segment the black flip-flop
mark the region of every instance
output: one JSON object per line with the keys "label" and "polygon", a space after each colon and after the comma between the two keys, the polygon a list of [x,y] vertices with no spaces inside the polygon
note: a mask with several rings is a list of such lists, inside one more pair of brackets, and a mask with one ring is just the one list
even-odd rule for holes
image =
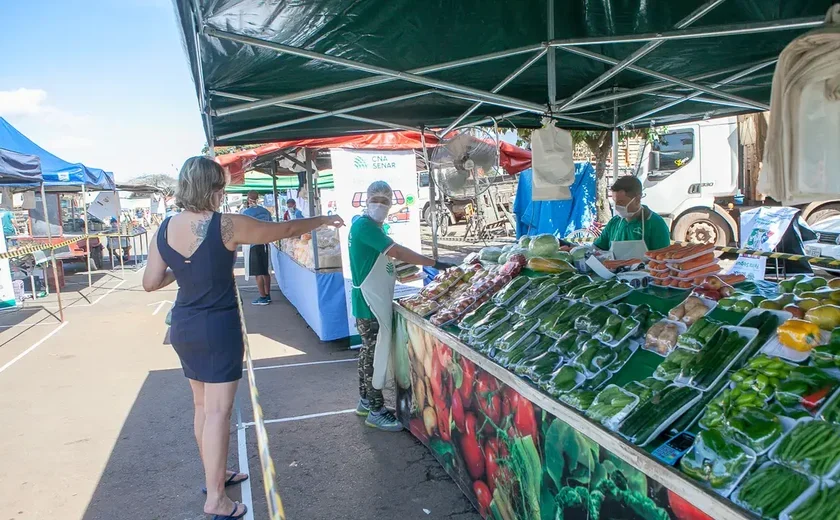
{"label": "black flip-flop", "polygon": [[[243,473],[235,472],[225,481],[224,487],[228,487],[239,484],[249,479],[249,475],[246,475],[244,479],[239,480],[235,481],[232,479]],[[202,493],[207,494],[206,486],[202,488]]]}
{"label": "black flip-flop", "polygon": [[241,518],[247,514],[248,510],[247,506],[243,504],[243,511],[241,514],[234,516],[240,504],[239,502],[234,502],[234,507],[230,515],[225,516],[219,515],[214,515],[212,520],[236,520]]}

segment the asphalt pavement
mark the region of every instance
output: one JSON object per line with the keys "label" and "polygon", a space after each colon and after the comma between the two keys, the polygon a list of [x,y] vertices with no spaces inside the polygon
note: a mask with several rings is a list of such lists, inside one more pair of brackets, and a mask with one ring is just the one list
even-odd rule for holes
{"label": "asphalt pavement", "polygon": [[[202,470],[192,434],[192,397],[176,356],[166,341],[165,314],[175,295],[175,287],[146,294],[140,284],[142,272],[126,271],[124,280],[119,272],[97,273],[91,289],[84,274],[69,276],[64,298],[66,323],[58,323],[55,294],[17,310],[0,311],[0,408],[5,414],[0,436],[0,518],[12,520],[54,519],[113,520],[203,520]],[[344,342],[321,343],[279,291],[273,291],[274,304],[260,308],[248,304],[256,295],[254,282],[239,279],[251,349],[257,367],[256,376],[280,492],[289,519],[416,519],[436,518],[479,519],[477,513],[427,450],[408,433],[388,434],[367,428],[351,411],[358,397],[355,355]],[[231,488],[231,498],[251,500],[254,520],[268,519],[259,459],[247,380],[243,378],[236,403],[245,427],[231,423],[230,468],[248,466],[252,477],[242,489]]]}

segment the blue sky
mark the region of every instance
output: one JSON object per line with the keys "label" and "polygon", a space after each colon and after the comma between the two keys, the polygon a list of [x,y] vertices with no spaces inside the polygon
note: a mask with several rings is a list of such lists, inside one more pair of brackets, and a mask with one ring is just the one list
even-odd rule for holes
{"label": "blue sky", "polygon": [[0,115],[41,146],[67,160],[113,171],[119,181],[125,181],[144,173],[175,173],[186,158],[199,153],[205,142],[195,92],[175,19],[175,12],[170,0],[3,0],[0,6],[3,29],[0,33]]}

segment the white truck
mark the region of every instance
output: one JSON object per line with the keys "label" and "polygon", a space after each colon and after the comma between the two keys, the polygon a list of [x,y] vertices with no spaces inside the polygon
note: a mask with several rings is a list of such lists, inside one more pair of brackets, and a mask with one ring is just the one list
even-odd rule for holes
{"label": "white truck", "polygon": [[[639,156],[635,174],[641,180],[644,187],[643,203],[663,217],[670,227],[673,240],[729,245],[739,240],[739,212],[761,204],[746,196],[742,204],[735,204],[735,196],[747,191],[744,186],[744,175],[740,170],[738,121],[735,116],[711,120],[672,125],[654,141],[645,144]],[[802,216],[809,225],[830,217],[840,215],[840,200],[825,200],[801,206]]]}

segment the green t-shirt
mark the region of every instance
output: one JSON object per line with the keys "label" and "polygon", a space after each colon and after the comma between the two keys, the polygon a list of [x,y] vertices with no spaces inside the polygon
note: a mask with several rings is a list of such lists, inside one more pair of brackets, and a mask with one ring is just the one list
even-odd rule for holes
{"label": "green t-shirt", "polygon": [[[382,226],[367,216],[361,216],[351,226],[349,234],[348,247],[353,286],[360,286],[370,272],[380,255],[393,245],[393,240],[387,236]],[[360,289],[353,288],[351,294],[352,314],[358,319],[373,319],[374,317],[362,294]]]}
{"label": "green t-shirt", "polygon": [[[642,240],[642,219],[628,221],[619,216],[615,216],[608,223],[600,235],[594,242],[594,246],[603,250],[609,250],[613,241]],[[661,216],[643,206],[647,218],[644,223],[644,240],[649,251],[670,246],[670,229]]]}

